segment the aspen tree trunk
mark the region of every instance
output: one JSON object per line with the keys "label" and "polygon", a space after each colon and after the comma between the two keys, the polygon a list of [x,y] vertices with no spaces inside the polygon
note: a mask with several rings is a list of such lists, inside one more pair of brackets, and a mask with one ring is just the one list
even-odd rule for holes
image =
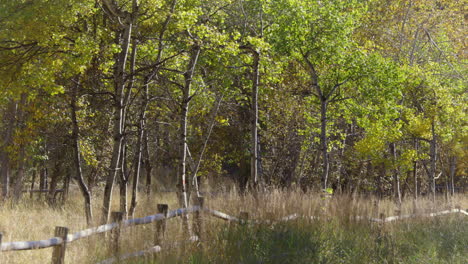
{"label": "aspen tree trunk", "polygon": [[320,135],[321,145],[323,163],[322,166],[322,174],[321,179],[322,185],[322,189],[326,189],[328,180],[329,172],[328,146],[327,133],[327,111],[328,103],[326,99],[322,97],[320,106],[321,114],[321,131]]}
{"label": "aspen tree trunk", "polygon": [[[120,76],[119,80],[115,80],[116,100],[114,107],[114,111],[113,138],[113,143],[111,160],[107,177],[104,191],[103,210],[103,217],[102,222],[106,224],[109,219],[110,215],[110,205],[112,198],[112,192],[115,179],[119,170],[121,149],[122,148],[123,116],[123,89],[122,85],[123,79],[123,72],[117,71],[116,79]],[[123,71],[124,68],[121,62],[120,68]],[[127,32],[130,30],[126,30]]]}
{"label": "aspen tree trunk", "polygon": [[[128,169],[127,162],[127,142],[125,136],[122,141],[121,166],[119,186],[120,192],[120,212],[124,212],[124,217],[127,218],[128,216],[127,197],[129,178],[131,173]],[[136,39],[133,39],[130,60],[130,71],[131,77],[129,81],[126,89],[124,93],[123,114],[123,123],[125,123],[126,118],[131,96],[132,94],[132,90],[135,78],[135,70],[137,47],[137,43]],[[123,125],[123,134],[126,134],[125,130],[125,126]],[[134,10],[138,9],[134,6]]]}
{"label": "aspen tree trunk", "polygon": [[251,145],[252,150],[251,153],[251,178],[253,185],[252,187],[257,190],[259,186],[258,163],[259,160],[258,149],[258,92],[260,76],[259,71],[259,67],[260,55],[258,51],[253,51],[253,76],[252,95],[251,93],[252,101],[252,117],[251,134],[252,132]]}
{"label": "aspen tree trunk", "polygon": [[[145,86],[145,91],[142,97],[142,103],[139,117],[138,130],[137,140],[133,166],[135,167],[133,176],[132,185],[132,194],[130,207],[129,214],[132,218],[137,205],[138,193],[138,186],[141,172],[141,168],[143,156],[143,151],[145,147],[144,145],[144,138],[146,135],[145,130],[146,132],[146,111],[149,101],[149,88],[147,83]],[[148,164],[149,162],[149,152],[148,154]],[[151,174],[151,168],[149,172]]]}
{"label": "aspen tree trunk", "polygon": [[[76,113],[76,103],[79,84],[78,84],[72,89],[71,109],[72,129],[73,159],[73,164],[75,172],[75,176],[78,182],[79,187],[82,194],[85,202],[84,206],[85,210],[87,224],[88,226],[92,224],[93,215],[92,210],[91,199],[91,195],[89,189],[84,180],[81,164],[81,159],[79,141],[79,128]],[[68,193],[68,186],[64,186],[64,192]]]}
{"label": "aspen tree trunk", "polygon": [[[146,194],[148,198],[151,194],[152,172],[152,167],[150,159],[149,143],[148,136],[148,132],[146,128],[146,111],[150,100],[149,95],[149,83],[152,78],[151,75],[147,80],[145,86],[142,109],[140,115],[139,129],[139,133],[141,133],[138,138],[140,147],[138,150],[139,154],[138,177],[140,177],[140,173],[142,162],[145,166],[146,180]],[[137,203],[137,188],[135,194],[132,198],[132,206]],[[156,133],[158,133],[158,126],[156,129]],[[154,74],[156,74],[157,69],[155,69]],[[133,200],[135,198],[135,203]]]}
{"label": "aspen tree trunk", "polygon": [[[125,96],[124,92],[125,86],[125,70],[132,32],[132,22],[131,15],[127,14],[124,18],[124,29],[116,33],[116,43],[120,43],[121,50],[114,60],[116,60],[114,72],[114,90],[115,102],[114,106],[113,143],[111,160],[104,190],[102,223],[107,223],[110,216],[110,206],[112,198],[112,192],[114,184],[121,162],[121,152],[123,140],[124,116],[124,102]],[[109,1],[102,2],[111,10],[115,10],[115,6],[109,3]]]}
{"label": "aspen tree trunk", "polygon": [[319,84],[317,71],[315,70],[315,66],[308,58],[308,53],[302,55],[304,60],[309,67],[310,74],[310,78],[312,82],[312,88],[316,90],[316,95],[320,102],[321,131],[320,136],[320,141],[322,156],[322,166],[321,185],[322,189],[326,189],[328,185],[329,169],[328,144],[327,131],[327,122],[328,124],[327,116],[328,106],[330,98],[341,85],[345,83],[338,84],[331,88],[331,90],[326,95]]}
{"label": "aspen tree trunk", "polygon": [[[144,84],[145,88],[144,100],[143,107],[146,111],[149,101],[149,84],[157,74],[159,70],[159,64],[161,61],[162,55],[164,48],[164,41],[163,41],[165,33],[170,22],[176,6],[178,1],[177,0],[173,0],[171,4],[171,9],[164,22],[161,30],[159,34],[158,43],[158,52],[156,61],[156,65],[152,72],[147,77]],[[152,175],[152,167],[150,161],[150,157],[148,136],[148,132],[144,128],[142,131],[142,140],[141,144],[143,144],[142,155],[144,156],[139,160],[143,159],[144,161],[146,177],[146,193],[148,197],[151,193]],[[143,117],[143,124],[146,125],[146,114]]]}
{"label": "aspen tree trunk", "polygon": [[197,63],[201,48],[197,45],[192,47],[189,61],[187,70],[184,74],[185,83],[183,89],[183,95],[181,108],[180,131],[180,138],[179,142],[180,146],[179,166],[180,180],[178,184],[179,190],[181,196],[180,201],[181,206],[185,208],[188,206],[187,193],[186,169],[187,157],[187,136],[188,114],[190,98],[190,94],[195,68]]}
{"label": "aspen tree trunk", "polygon": [[259,155],[258,126],[258,90],[260,78],[259,70],[260,62],[260,54],[255,48],[248,45],[243,45],[239,48],[246,50],[251,53],[253,58],[252,71],[252,79],[251,102],[251,127],[250,158],[250,175],[247,179],[246,186],[244,187],[250,187],[255,194],[258,190],[259,180]]}
{"label": "aspen tree trunk", "polygon": [[197,195],[197,197],[200,197],[200,188],[197,176],[198,171],[200,167],[202,159],[204,155],[210,137],[212,132],[221,103],[223,99],[223,95],[221,95],[213,112],[210,125],[209,125],[206,137],[205,138],[203,146],[197,161],[196,160],[195,166],[193,170],[192,177],[192,181],[194,184]]}

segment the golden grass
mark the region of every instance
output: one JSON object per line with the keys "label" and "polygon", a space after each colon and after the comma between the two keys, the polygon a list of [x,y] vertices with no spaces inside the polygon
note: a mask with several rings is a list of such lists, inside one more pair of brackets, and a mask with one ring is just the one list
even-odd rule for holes
{"label": "golden grass", "polygon": [[[249,212],[250,218],[257,219],[264,219],[272,215],[277,218],[296,213],[303,215],[332,217],[347,221],[357,215],[377,217],[382,213],[386,216],[395,215],[398,208],[391,199],[377,200],[372,197],[364,197],[336,196],[332,198],[323,198],[315,194],[305,194],[300,191],[289,191],[273,190],[265,194],[259,195],[257,199],[251,195],[240,196],[235,191],[214,197],[206,196],[205,201],[205,206],[237,217],[241,211]],[[9,201],[0,206],[0,230],[3,234],[3,242],[47,239],[53,236],[55,226],[66,226],[73,233],[86,228],[83,206],[83,201],[78,191],[74,190],[66,204],[60,208],[52,208],[36,198],[32,200],[25,197],[20,204],[14,205]],[[94,263],[108,257],[106,250],[105,239],[98,235],[76,241],[68,245],[66,253],[66,263]],[[122,231],[122,253],[129,253],[154,246],[154,224],[128,228]],[[18,264],[23,263],[50,263],[52,253],[52,249],[47,249],[5,252],[0,252],[0,263]],[[178,208],[177,200],[174,193],[158,193],[149,198],[142,197],[134,217],[140,217],[156,213],[156,203],[169,203],[169,210]],[[434,206],[429,199],[422,198],[418,200],[418,207],[419,211],[440,210],[455,206],[464,209],[468,208],[468,196],[458,195],[448,201],[441,197]],[[184,239],[181,229],[181,219],[169,219],[168,224],[168,241],[180,241]],[[208,234],[215,233],[222,221],[209,217],[205,217],[205,230]],[[102,202],[101,197],[96,197],[93,202],[95,222],[97,226],[101,215],[99,208]],[[401,209],[402,214],[413,214],[414,204],[412,199],[403,202]],[[113,208],[118,209],[118,196],[115,192]]]}

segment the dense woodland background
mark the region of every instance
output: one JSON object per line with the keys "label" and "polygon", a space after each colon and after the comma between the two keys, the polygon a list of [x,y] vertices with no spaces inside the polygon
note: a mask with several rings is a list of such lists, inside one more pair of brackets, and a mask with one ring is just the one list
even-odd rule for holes
{"label": "dense woodland background", "polygon": [[114,187],[120,190],[120,210],[133,215],[139,194],[178,190],[182,207],[188,205],[187,191],[198,192],[199,180],[216,192],[235,186],[238,191],[266,191],[270,188],[301,188],[305,191],[321,190],[345,193],[363,193],[394,197],[398,204],[403,197],[464,192],[467,184],[466,51],[466,2],[455,0],[212,0],[117,0],[0,0],[0,166],[2,197],[20,201],[24,190],[47,190],[48,203],[59,204],[57,193],[66,199],[70,186],[78,185],[83,194],[88,222],[94,218],[91,203],[102,203],[103,222],[107,222]]}

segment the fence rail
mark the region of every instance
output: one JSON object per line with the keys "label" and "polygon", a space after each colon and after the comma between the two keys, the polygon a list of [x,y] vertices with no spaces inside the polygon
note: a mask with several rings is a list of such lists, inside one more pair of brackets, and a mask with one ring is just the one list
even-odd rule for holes
{"label": "fence rail", "polygon": [[[0,251],[7,251],[24,250],[39,249],[51,247],[59,245],[63,243],[63,239],[59,237],[54,237],[46,240],[30,241],[10,242],[2,243],[0,247]],[[126,220],[121,223],[123,227],[128,227],[137,225],[148,224],[153,222],[172,218],[200,210],[198,206],[187,208],[183,208],[170,211],[166,217],[162,214],[157,214],[144,217]],[[67,235],[66,243],[68,243],[100,233],[104,233],[112,230],[118,227],[120,225],[117,223],[111,223],[87,229],[71,234]]]}
{"label": "fence rail", "polygon": [[[196,213],[194,226],[196,226],[198,231],[197,240],[200,239],[201,233],[202,220],[199,214],[204,213],[223,220],[243,224],[247,223],[251,224],[272,223],[284,222],[300,218],[304,219],[317,220],[321,217],[313,216],[307,216],[296,214],[285,216],[277,220],[270,219],[266,221],[252,219],[248,219],[248,213],[242,211],[239,217],[232,216],[220,211],[203,207],[203,198],[199,198],[196,206],[168,211],[166,205],[158,205],[158,209],[160,213],[143,217],[119,221],[79,231],[72,234],[67,234],[69,229],[62,227],[57,227],[55,237],[43,240],[31,241],[5,242],[1,244],[2,236],[0,232],[0,252],[24,250],[30,250],[54,247],[53,258],[53,264],[64,263],[65,245],[74,241],[100,233],[115,232],[117,236],[112,243],[116,243],[113,247],[118,248],[118,242],[120,233],[120,229],[133,226],[147,224],[155,222],[164,222],[165,220],[192,213]],[[452,209],[433,213],[401,215],[395,216],[377,218],[358,216],[354,218],[357,220],[363,220],[380,223],[386,223],[409,218],[420,217],[432,217],[454,213],[459,213],[464,215],[468,215],[467,211],[459,209]],[[158,245],[150,249],[125,255],[123,257],[139,256],[143,254],[158,252],[162,249]],[[158,232],[165,232],[165,225],[159,223]],[[155,240],[156,244],[160,242],[160,234],[156,234]],[[112,263],[114,258],[108,260]]]}

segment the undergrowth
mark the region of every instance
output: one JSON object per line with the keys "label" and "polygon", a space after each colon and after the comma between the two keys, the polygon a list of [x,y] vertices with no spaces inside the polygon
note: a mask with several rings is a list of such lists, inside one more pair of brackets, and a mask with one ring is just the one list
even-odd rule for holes
{"label": "undergrowth", "polygon": [[188,263],[192,264],[213,263],[266,263],[276,264],[299,263],[426,263],[465,263],[468,258],[468,221],[462,216],[446,216],[434,219],[409,220],[402,223],[394,223],[385,225],[364,223],[351,223],[344,225],[339,221],[297,221],[274,225],[244,225],[234,226],[224,225],[218,228],[216,236],[205,237],[206,241],[193,247],[184,253],[177,251],[172,254],[161,255],[154,259],[148,259],[130,263]]}
{"label": "undergrowth", "polygon": [[[230,224],[212,217],[204,216],[202,243],[180,243],[188,238],[182,231],[180,218],[167,220],[167,231],[162,248],[162,252],[142,258],[126,260],[121,263],[185,263],[189,264],[208,263],[231,263],[235,264],[262,263],[464,263],[468,256],[468,216],[456,214],[434,217],[419,217],[385,224],[357,221],[356,216],[378,217],[382,215],[409,214],[415,211],[421,212],[438,211],[453,207],[468,208],[467,196],[460,195],[448,200],[440,196],[434,205],[429,199],[420,198],[416,204],[410,198],[399,207],[390,199],[379,199],[368,197],[337,195],[331,198],[324,198],[318,195],[292,191],[273,190],[260,196],[246,195],[241,196],[234,192],[205,197],[205,206],[238,217],[241,211],[248,212],[251,219],[267,220],[272,217],[276,219],[296,213],[302,216],[318,216],[313,219],[303,218],[275,225],[244,225]],[[86,228],[82,198],[77,190],[62,207],[51,207],[39,199],[24,199],[19,205],[7,201],[0,206],[0,230],[3,234],[3,242],[39,240],[52,237],[55,226],[68,226],[71,234]],[[97,235],[68,244],[65,263],[97,263],[110,257],[106,237]],[[155,225],[149,224],[123,229],[121,236],[121,245],[123,254],[154,247]],[[16,264],[29,263],[50,263],[52,248],[37,250],[0,252],[0,263]],[[140,200],[135,217],[142,217],[156,213],[156,204],[161,203],[169,204],[170,210],[179,207],[174,193],[158,193]],[[100,214],[100,197],[96,196],[93,200],[95,219],[93,226],[99,225]],[[119,207],[118,199],[114,199],[113,210]]]}

